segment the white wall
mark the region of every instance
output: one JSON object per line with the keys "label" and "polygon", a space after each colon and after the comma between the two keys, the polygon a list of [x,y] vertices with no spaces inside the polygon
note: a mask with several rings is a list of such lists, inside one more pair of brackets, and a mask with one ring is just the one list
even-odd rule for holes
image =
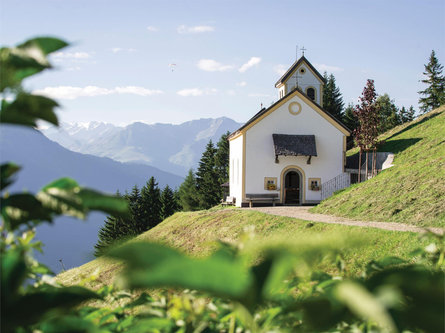
{"label": "white wall", "polygon": [[[286,83],[286,88],[288,92],[294,89],[296,85],[296,79],[295,75],[297,74],[299,76],[298,81],[298,85],[306,94],[306,88],[310,87],[314,87],[316,91],[315,102],[320,105],[322,105],[320,90],[321,92],[321,83],[314,74],[310,71],[309,67],[302,63],[297,69],[295,73],[290,77]],[[299,73],[301,68],[306,69],[304,74]]]}
{"label": "white wall", "polygon": [[241,206],[242,198],[242,182],[243,142],[243,135],[233,140],[229,141],[230,152],[229,153],[229,176],[230,196],[236,197],[236,204],[239,208]]}
{"label": "white wall", "polygon": [[[305,172],[305,193],[306,201],[321,201],[321,191],[312,191],[308,189],[308,178],[321,178],[321,183],[326,182],[343,172],[343,134],[336,128],[297,96],[294,97],[282,105],[276,110],[246,131],[246,193],[272,193],[264,188],[264,177],[277,177],[279,190],[282,186],[280,176],[284,168],[293,165],[300,167]],[[275,158],[272,134],[315,135],[317,157],[312,157],[310,165],[306,164],[308,157],[279,157],[279,164],[275,164]],[[295,100],[302,105],[302,111],[296,115],[289,114],[288,105]]]}

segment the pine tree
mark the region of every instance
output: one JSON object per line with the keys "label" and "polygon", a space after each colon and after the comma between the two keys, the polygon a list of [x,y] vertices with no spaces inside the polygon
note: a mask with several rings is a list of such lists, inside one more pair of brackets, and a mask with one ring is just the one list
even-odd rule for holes
{"label": "pine tree", "polygon": [[98,241],[94,247],[95,249],[94,254],[97,258],[102,255],[109,250],[111,246],[115,246],[122,243],[131,238],[137,235],[133,228],[131,223],[129,223],[120,217],[107,216],[104,226],[101,227],[98,234]]}
{"label": "pine tree", "polygon": [[[219,185],[223,184],[229,181],[229,144],[228,137],[230,134],[230,132],[226,132],[228,133],[223,134],[217,144],[217,150],[215,156],[215,166],[217,174],[218,180]],[[220,193],[218,194],[221,199],[223,195],[223,188],[219,186]]]}
{"label": "pine tree", "polygon": [[134,185],[130,194],[126,194],[125,196],[129,202],[131,221],[130,223],[133,225],[134,230],[136,234],[141,234],[147,230],[146,224],[144,219],[144,215],[142,205],[142,199],[141,194],[137,186],[138,185]]}
{"label": "pine tree", "polygon": [[424,113],[436,108],[445,103],[445,76],[442,75],[443,67],[439,62],[435,54],[435,50],[432,50],[429,60],[428,64],[424,66],[426,70],[422,73],[427,77],[420,81],[428,85],[426,89],[418,92],[422,96],[424,96],[419,98],[420,110]]}
{"label": "pine tree", "polygon": [[179,205],[177,201],[177,196],[176,196],[174,191],[167,185],[166,185],[162,192],[160,202],[161,200],[161,217],[163,221],[165,219],[172,215],[179,210]]}
{"label": "pine tree", "polygon": [[161,193],[157,183],[154,177],[151,177],[147,182],[145,186],[141,190],[141,199],[142,219],[142,223],[146,229],[144,231],[148,230],[154,227],[162,221],[161,214]]}
{"label": "pine tree", "polygon": [[407,119],[408,121],[412,121],[416,118],[415,115],[415,110],[413,106],[411,105],[408,111]]}
{"label": "pine tree", "polygon": [[[94,247],[95,249],[94,255],[98,257],[102,255],[111,247],[119,244],[137,235],[134,229],[131,219],[125,220],[121,217],[107,216],[104,224],[99,231],[98,236],[98,241]],[[121,196],[118,190],[115,196]],[[127,200],[128,200],[128,196],[124,196]]]}
{"label": "pine tree", "polygon": [[199,202],[197,192],[197,188],[196,179],[192,169],[190,169],[189,172],[184,181],[180,186],[178,192],[179,202],[182,207],[183,211],[194,211],[199,209]]}
{"label": "pine tree", "polygon": [[383,94],[385,95],[379,96],[376,100],[376,110],[378,114],[379,118],[379,134],[383,133],[388,130],[393,128],[398,125],[402,123],[399,115],[399,111],[393,100],[391,100],[388,94]]}
{"label": "pine tree", "polygon": [[344,110],[344,103],[340,92],[339,87],[337,87],[335,78],[333,74],[328,75],[325,71],[324,76],[326,82],[323,93],[323,109],[328,112],[336,118],[341,121],[344,115],[343,108]]}
{"label": "pine tree", "polygon": [[210,140],[206,147],[206,148],[202,155],[198,168],[196,175],[196,180],[198,196],[200,207],[204,209],[208,209],[219,203],[220,197],[220,185],[218,181],[218,175],[216,171],[215,164],[215,158],[216,150],[211,140]]}
{"label": "pine tree", "polygon": [[413,106],[411,105],[409,109],[408,110],[404,107],[401,108],[399,112],[399,118],[401,123],[403,124],[411,121],[415,119],[415,111]]}
{"label": "pine tree", "polygon": [[349,129],[353,131],[358,127],[359,123],[357,118],[354,113],[354,107],[352,103],[350,103],[347,108],[346,108],[344,113],[343,122]]}

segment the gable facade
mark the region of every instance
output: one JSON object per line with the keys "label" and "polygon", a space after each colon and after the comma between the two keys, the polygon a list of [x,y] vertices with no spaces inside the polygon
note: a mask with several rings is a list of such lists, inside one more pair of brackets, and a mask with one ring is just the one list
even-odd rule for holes
{"label": "gable facade", "polygon": [[[321,184],[335,177],[343,172],[345,161],[346,141],[349,131],[307,96],[299,87],[286,95],[268,109],[263,109],[237,131],[231,134],[229,138],[230,147],[229,168],[229,174],[230,196],[235,197],[237,206],[247,203],[246,194],[278,194],[279,202],[283,204],[290,203],[288,199],[292,196],[298,196],[293,203],[302,204],[318,203],[321,199]],[[297,146],[303,142],[313,146],[304,149]],[[284,143],[285,147],[276,147]],[[285,145],[288,137],[289,144]],[[287,84],[286,80],[282,83]]]}

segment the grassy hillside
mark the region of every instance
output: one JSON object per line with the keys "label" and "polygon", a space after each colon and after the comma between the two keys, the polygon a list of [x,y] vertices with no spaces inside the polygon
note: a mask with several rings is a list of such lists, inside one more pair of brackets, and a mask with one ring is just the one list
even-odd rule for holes
{"label": "grassy hillside", "polygon": [[378,176],[363,183],[352,186],[324,201],[319,205],[310,210],[317,213],[323,213],[365,220],[401,222],[421,226],[428,226],[445,227],[445,105],[434,110],[410,123],[399,126],[381,136],[386,142],[380,147],[378,151],[389,151],[395,153],[394,166],[381,172]]}
{"label": "grassy hillside", "polygon": [[[255,232],[254,244],[263,244],[269,241],[292,242],[306,241],[310,238],[319,238],[327,235],[332,239],[364,239],[360,248],[352,247],[345,243],[343,252],[348,272],[352,274],[360,273],[370,260],[392,255],[407,258],[408,253],[421,246],[428,244],[423,240],[419,240],[419,235],[408,232],[398,232],[369,228],[363,228],[311,222],[285,217],[268,215],[258,212],[231,208],[221,209],[217,208],[205,211],[181,213],[177,213],[146,233],[138,237],[138,239],[157,241],[170,245],[194,256],[203,256],[208,254],[215,248],[217,240],[232,242],[236,241],[245,234],[245,228],[254,228]],[[79,282],[82,278],[97,273],[96,285],[108,284],[114,279],[120,265],[108,259],[99,258],[80,267],[72,269],[59,275],[58,279],[63,283],[70,284]],[[330,261],[326,261],[320,269],[335,271],[335,265]]]}

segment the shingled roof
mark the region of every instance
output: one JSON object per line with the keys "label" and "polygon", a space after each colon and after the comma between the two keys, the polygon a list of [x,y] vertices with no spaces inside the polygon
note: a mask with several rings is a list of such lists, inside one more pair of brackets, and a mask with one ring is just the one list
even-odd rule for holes
{"label": "shingled roof", "polygon": [[283,75],[276,83],[275,86],[276,87],[288,79],[288,78],[291,74],[301,63],[305,62],[321,81],[325,83],[325,79],[324,78],[315,68],[303,55],[301,58],[294,62],[294,63]]}
{"label": "shingled roof", "polygon": [[278,156],[282,155],[287,156],[317,156],[316,146],[315,141],[315,135],[298,135],[276,134],[272,134],[273,138],[274,144],[275,155]]}

